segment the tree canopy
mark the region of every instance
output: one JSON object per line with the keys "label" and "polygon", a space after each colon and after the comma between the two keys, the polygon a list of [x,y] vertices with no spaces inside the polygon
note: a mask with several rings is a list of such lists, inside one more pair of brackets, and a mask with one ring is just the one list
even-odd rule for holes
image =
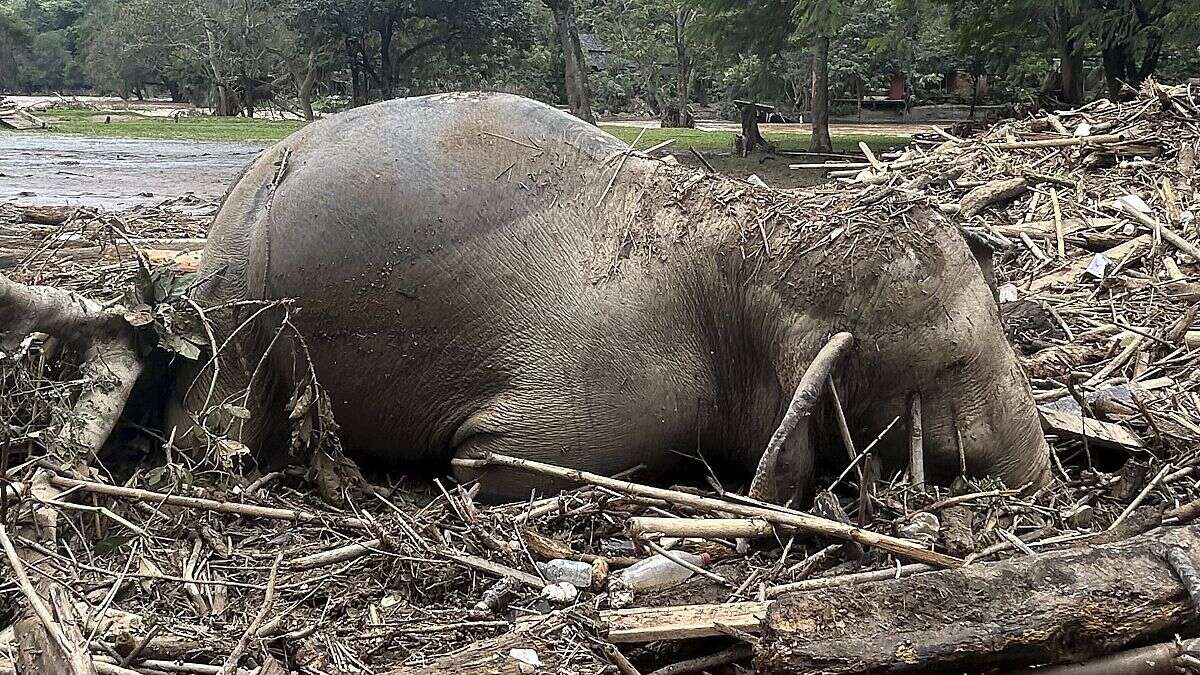
{"label": "tree canopy", "polygon": [[[946,86],[955,76],[987,81],[992,99],[1017,102],[1033,97],[1072,104],[1098,96],[1123,97],[1150,75],[1176,79],[1196,74],[1200,63],[1200,0],[621,0],[193,0],[0,0],[0,88],[12,92],[84,92],[136,97],[163,95],[209,107],[221,114],[247,114],[267,103],[311,118],[314,106],[358,105],[379,99],[453,89],[500,89],[560,102],[585,94],[597,111],[651,114],[670,125],[689,125],[693,106],[743,97],[766,101],[814,117],[840,99],[889,88],[900,76],[914,101],[955,95]],[[561,39],[564,27],[582,37],[586,48]],[[569,79],[563,64],[577,62],[579,67]]]}

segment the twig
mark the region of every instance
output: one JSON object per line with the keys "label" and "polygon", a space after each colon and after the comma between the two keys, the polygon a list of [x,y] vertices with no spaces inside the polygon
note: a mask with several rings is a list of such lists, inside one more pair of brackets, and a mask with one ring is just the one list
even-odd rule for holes
{"label": "twig", "polygon": [[707,656],[697,657],[683,661],[653,671],[648,675],[683,675],[715,669],[721,666],[749,659],[753,654],[752,645],[739,644]]}
{"label": "twig", "polygon": [[258,612],[239,640],[219,671],[221,675],[231,675],[236,672],[239,663],[246,648],[265,618],[273,604],[275,593],[275,584],[284,553],[280,552],[276,556],[269,575],[263,601]]}
{"label": "twig", "polygon": [[330,516],[297,510],[283,509],[173,495],[135,488],[129,488],[69,478],[57,475],[50,477],[51,484],[66,488],[76,488],[89,492],[138,501],[199,509],[234,515],[307,523],[331,523],[359,529],[368,529],[369,525],[367,521],[355,517]]}
{"label": "twig", "polygon": [[1120,525],[1142,502],[1164,477],[1173,467],[1169,462],[1158,473],[1145,487],[1138,495],[1122,512],[1105,531],[1112,531]]}
{"label": "twig", "polygon": [[599,208],[610,191],[628,158],[633,153],[637,143],[642,138],[646,128],[642,128],[633,142],[626,151],[622,154],[621,159],[602,193],[596,203],[594,208]]}
{"label": "twig", "polygon": [[23,564],[8,535],[6,526],[0,522],[0,544],[3,548],[10,566],[13,571],[18,587],[26,598],[42,626],[66,659],[76,675],[86,675],[93,672],[85,647],[71,645],[62,629],[54,619],[51,611],[28,578]]}
{"label": "twig", "polygon": [[641,675],[640,671],[633,665],[625,655],[621,653],[617,647],[610,643],[603,645],[603,650],[606,656],[619,671],[624,675]]}
{"label": "twig", "polygon": [[778,506],[756,506],[613,479],[593,473],[495,453],[489,453],[480,459],[456,459],[451,462],[457,466],[471,467],[502,466],[549,475],[569,482],[593,484],[626,494],[656,499],[709,512],[728,513],[752,518],[757,517],[779,524],[793,527],[803,532],[857,542],[866,546],[878,547],[900,556],[929,563],[939,567],[958,567],[962,560],[926,549],[916,542],[880,534],[846,524]]}
{"label": "twig", "polygon": [[644,542],[646,546],[656,553],[663,556],[674,563],[721,584],[732,588],[733,584],[722,576],[705,569],[677,556],[672,552],[665,549],[655,542],[648,540]]}

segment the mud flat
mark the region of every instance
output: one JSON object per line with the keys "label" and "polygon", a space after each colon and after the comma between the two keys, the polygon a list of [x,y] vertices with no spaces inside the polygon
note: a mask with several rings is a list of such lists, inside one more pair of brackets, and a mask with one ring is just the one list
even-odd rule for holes
{"label": "mud flat", "polygon": [[69,205],[119,209],[151,204],[190,193],[207,200],[219,198],[241,168],[256,156],[265,144],[237,142],[106,139],[40,134],[0,133],[0,201],[13,201],[23,205]]}

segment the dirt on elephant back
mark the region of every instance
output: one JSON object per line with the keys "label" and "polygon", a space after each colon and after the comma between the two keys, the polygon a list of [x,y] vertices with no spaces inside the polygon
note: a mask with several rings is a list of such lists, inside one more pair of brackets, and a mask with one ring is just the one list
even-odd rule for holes
{"label": "dirt on elephant back", "polygon": [[[779,275],[775,260],[820,255],[814,274],[836,275],[908,251],[928,255],[920,233],[953,226],[995,246],[1001,316],[1026,369],[1053,453],[1054,484],[1030,494],[988,481],[960,481],[951,488],[913,485],[908,475],[880,476],[869,461],[824,478],[810,515],[749,502],[720,479],[653,493],[633,474],[617,481],[575,474],[587,485],[560,494],[496,507],[476,503],[471,485],[374,474],[361,481],[329,455],[286,471],[263,474],[229,440],[201,458],[183,456],[158,434],[151,410],[166,392],[138,386],[104,452],[84,465],[49,461],[80,394],[112,385],[85,377],[74,349],[41,334],[8,346],[0,365],[0,400],[4,413],[0,515],[8,568],[22,570],[0,584],[0,672],[74,672],[56,644],[76,645],[100,673],[463,673],[732,672],[755,663],[761,672],[990,672],[1091,659],[1152,644],[1154,652],[1123,653],[1132,665],[1163,658],[1183,670],[1194,662],[1197,528],[1187,524],[1200,514],[1200,329],[1193,328],[1200,305],[1200,121],[1192,90],[1149,83],[1135,100],[1002,123],[976,137],[930,136],[896,156],[829,168],[835,183],[803,190],[776,190],[679,170],[646,195],[692,216],[733,211],[742,219],[729,244]],[[185,300],[205,219],[164,206],[117,212],[0,206],[0,264],[8,280],[77,290],[140,325],[147,370],[162,369],[171,358],[208,359],[215,349],[187,318],[197,310]],[[299,436],[316,399],[311,392],[292,401]],[[631,583],[630,565],[656,569]],[[60,669],[33,670],[41,658]]]}

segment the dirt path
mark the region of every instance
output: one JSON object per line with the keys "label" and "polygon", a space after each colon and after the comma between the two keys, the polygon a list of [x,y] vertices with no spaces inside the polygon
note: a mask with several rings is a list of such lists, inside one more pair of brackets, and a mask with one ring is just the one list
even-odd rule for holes
{"label": "dirt path", "polygon": [[191,192],[204,198],[220,198],[241,168],[259,152],[263,146],[243,142],[184,141],[105,139],[38,134],[0,133],[0,200],[34,205],[65,204],[117,208],[156,203]]}

